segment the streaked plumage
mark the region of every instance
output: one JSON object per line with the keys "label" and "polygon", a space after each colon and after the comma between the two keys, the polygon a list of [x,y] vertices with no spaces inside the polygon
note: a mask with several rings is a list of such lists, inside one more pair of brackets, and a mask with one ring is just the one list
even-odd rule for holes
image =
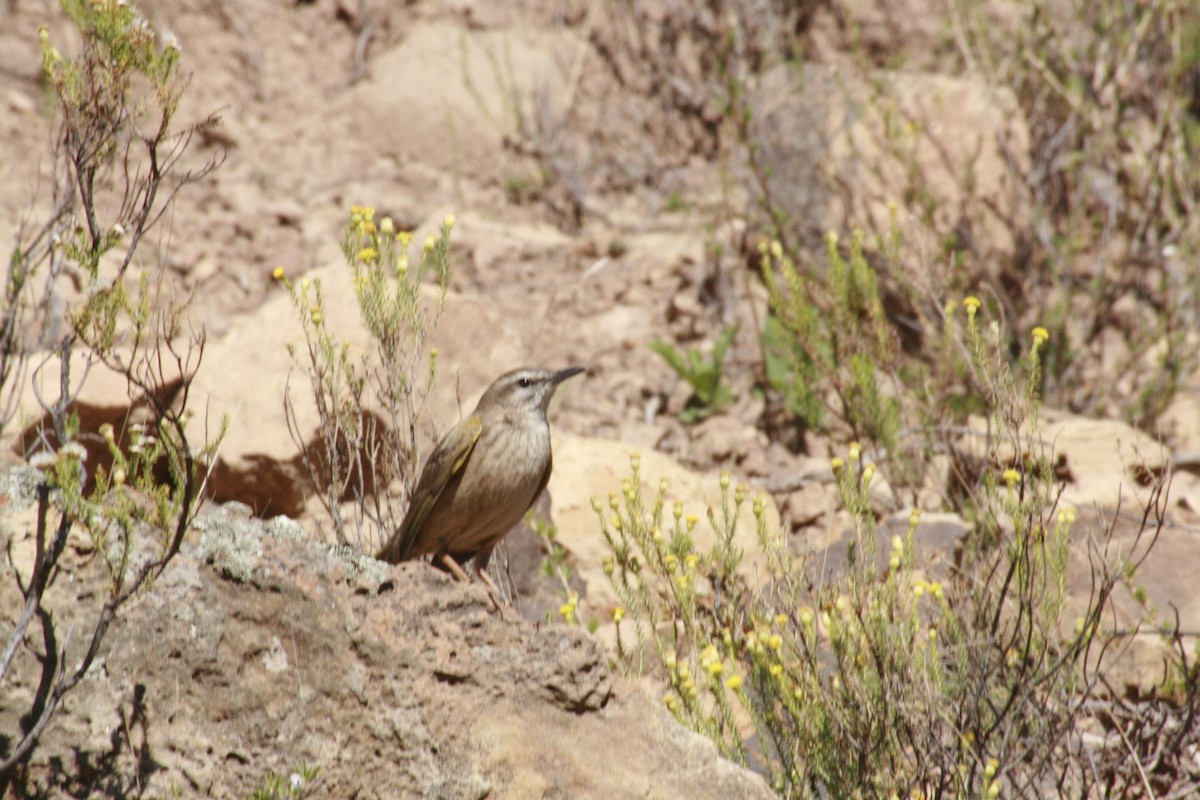
{"label": "streaked plumage", "polygon": [[392,563],[428,555],[452,568],[447,558],[461,565],[472,558],[481,577],[495,546],[523,517],[547,485],[552,467],[549,426],[546,415],[550,400],[559,383],[585,370],[577,367],[554,371],[538,368],[521,368],[502,375],[484,393],[473,413],[450,430],[438,444],[424,468],[402,524],[376,557]]}

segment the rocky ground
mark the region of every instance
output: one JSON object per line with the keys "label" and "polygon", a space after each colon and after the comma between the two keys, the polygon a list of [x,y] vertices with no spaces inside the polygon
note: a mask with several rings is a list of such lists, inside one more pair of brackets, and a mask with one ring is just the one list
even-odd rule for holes
{"label": "rocky ground", "polygon": [[[737,261],[712,256],[708,212],[726,202],[720,164],[700,152],[680,152],[648,182],[643,174],[679,136],[642,107],[620,105],[597,66],[602,25],[582,4],[457,2],[432,4],[188,0],[140,4],[158,27],[176,36],[193,77],[182,116],[220,112],[220,130],[198,143],[197,159],[226,149],[222,167],[180,195],[146,258],[163,263],[210,339],[194,391],[210,420],[231,418],[208,509],[170,569],[115,627],[102,661],[47,733],[32,770],[47,795],[243,797],[269,769],[286,773],[302,760],[321,766],[321,797],[766,797],[759,778],[718,760],[711,745],[677,727],[639,687],[611,675],[603,648],[575,627],[537,623],[558,605],[557,583],[537,578],[542,543],[526,531],[514,537],[511,557],[525,617],[490,612],[484,594],[416,564],[393,569],[318,544],[328,527],[304,482],[283,414],[284,391],[300,379],[288,347],[303,341],[295,311],[272,271],[324,279],[331,324],[362,340],[337,243],[351,204],[370,204],[422,238],[453,212],[453,274],[446,315],[434,338],[444,376],[434,397],[434,428],[452,424],[494,376],[520,364],[586,365],[589,372],[564,387],[551,412],[557,447],[549,507],[590,615],[608,620],[612,606],[591,499],[619,488],[629,453],[640,452],[645,479],[670,478],[672,493],[698,512],[717,496],[716,470],[771,493],[770,523],[800,550],[835,551],[843,525],[828,459],[841,445],[810,434],[801,449],[773,440],[760,428],[764,402],[753,390],[764,293],[746,283]],[[831,128],[851,128],[851,150],[825,149],[821,136],[781,138],[770,152],[781,174],[812,175],[832,163],[862,191],[846,202],[803,193],[804,180],[793,181],[794,203],[818,228],[882,219],[897,177],[872,165],[870,116],[857,117],[838,72],[843,24],[818,14],[811,57],[822,66],[799,93],[778,73],[755,88],[767,124],[780,132],[804,128],[814,106]],[[1068,502],[1129,523],[1146,480],[1173,460],[1194,467],[1200,447],[1200,383],[1194,377],[1165,416],[1162,442],[1119,422],[1087,420],[1047,410],[1043,436],[1062,456]],[[47,171],[48,102],[39,80],[38,23],[61,29],[61,14],[50,0],[10,0],[0,14],[0,241],[11,241]],[[969,134],[1002,121],[1021,141],[1020,123],[992,95],[968,80],[896,76],[906,108],[940,122],[941,146],[920,155],[930,172],[971,152],[981,196],[1006,197],[1000,154]],[[1200,629],[1200,599],[1190,579],[1199,555],[1200,475],[1177,471],[1161,543],[1140,575],[1156,606],[1179,608],[1184,630]],[[690,429],[675,418],[689,392],[646,345],[655,338],[696,345],[731,323],[743,323],[724,371],[737,399],[732,408]],[[857,21],[861,42],[927,35],[928,15],[864,12]],[[64,610],[97,592],[101,575],[85,550],[75,549],[63,569]],[[3,603],[16,600],[10,576],[31,554],[31,514],[9,498],[12,563],[5,565]],[[119,418],[130,403],[123,383],[96,374],[80,400],[98,414]],[[1156,639],[1133,640],[1121,679],[1137,684],[1156,680]],[[918,535],[930,555],[951,551],[964,523],[930,514]],[[18,681],[0,699],[1,735],[30,690]],[[519,146],[531,133],[557,145],[537,160]],[[998,230],[985,245],[1002,254],[1015,246]],[[544,159],[556,162],[558,181],[543,181]],[[881,495],[880,514],[908,513]],[[37,411],[31,394],[22,405],[26,423]],[[945,206],[957,199],[947,179]],[[316,427],[302,402],[302,423]]]}

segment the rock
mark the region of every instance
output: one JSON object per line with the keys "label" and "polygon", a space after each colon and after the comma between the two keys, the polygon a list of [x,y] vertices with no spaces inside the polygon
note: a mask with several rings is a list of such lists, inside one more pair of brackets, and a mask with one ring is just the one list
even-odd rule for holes
{"label": "rock", "polygon": [[[653,699],[609,672],[602,648],[576,626],[536,625],[492,611],[482,587],[462,585],[420,562],[393,567],[303,538],[294,523],[253,521],[242,507],[208,512],[201,527],[244,555],[236,576],[215,568],[190,540],[158,579],[115,620],[102,651],[101,666],[75,689],[42,739],[29,767],[27,789],[53,795],[56,782],[73,779],[72,764],[105,764],[105,780],[68,792],[75,797],[111,796],[105,787],[134,785],[152,796],[179,791],[216,798],[245,798],[273,771],[286,776],[302,762],[321,770],[312,790],[320,797],[524,798],[558,793],[580,797],[772,797],[761,778],[719,758],[712,743],[679,727]],[[107,574],[93,559],[54,586],[58,623],[90,625],[96,593],[103,593]],[[34,659],[21,656],[0,713],[0,730],[15,730]],[[9,580],[0,586],[5,618],[18,604]]]}
{"label": "rock", "polygon": [[[1162,683],[1169,646],[1160,630],[1172,630],[1178,614],[1179,628],[1184,634],[1185,647],[1191,648],[1196,630],[1200,629],[1200,595],[1195,590],[1196,576],[1195,565],[1200,562],[1200,537],[1193,528],[1172,524],[1170,520],[1156,535],[1152,526],[1143,530],[1141,509],[1130,506],[1118,514],[1082,508],[1073,527],[1067,583],[1068,596],[1062,619],[1063,632],[1072,632],[1095,589],[1096,574],[1092,562],[1095,547],[1099,547],[1112,569],[1122,557],[1138,561],[1153,540],[1153,546],[1128,581],[1119,580],[1114,588],[1111,611],[1101,621],[1101,635],[1117,632],[1113,647],[1101,654],[1100,648],[1092,647],[1092,655],[1103,655],[1103,671],[1110,687],[1116,691],[1134,687],[1140,692],[1152,692]],[[1144,603],[1134,592],[1143,593]]]}
{"label": "rock", "polygon": [[[842,232],[847,222],[868,231],[887,231],[892,221],[888,202],[901,202],[914,170],[928,191],[934,231],[942,236],[969,229],[973,246],[992,261],[1014,252],[1011,216],[1020,218],[1006,158],[1027,159],[1029,135],[1012,93],[977,80],[916,73],[879,72],[864,76],[809,62],[799,71],[790,65],[776,67],[763,76],[750,101],[772,194],[790,219],[803,221],[803,238],[819,248],[819,237],[829,230]],[[921,210],[900,208],[899,224],[911,235],[905,216]],[[911,154],[912,163],[894,154],[894,147]]]}
{"label": "rock", "polygon": [[791,525],[792,529],[824,525],[832,514],[840,507],[841,502],[835,486],[831,484],[810,483],[787,494],[784,507],[781,512]]}
{"label": "rock", "polygon": [[[542,114],[554,119],[563,113],[566,84],[559,56],[577,56],[580,46],[569,29],[541,30],[531,27],[501,31],[465,30],[449,22],[415,20],[400,44],[372,59],[368,78],[332,102],[329,115],[349,120],[349,138],[375,155],[403,164],[418,160],[426,168],[501,185],[508,172],[523,162],[503,145],[505,137],[518,137],[521,122]],[[533,97],[541,97],[547,107],[533,109]]]}
{"label": "rock", "polygon": [[[1054,419],[1040,419],[1035,434],[1026,437],[1020,444],[1022,451],[1019,455],[1009,440],[994,442],[994,453],[1004,467],[1018,463],[1027,455],[1049,460],[1064,481],[1062,502],[1079,507],[1090,506],[1116,508],[1119,503],[1128,508],[1146,498],[1151,477],[1161,472],[1168,462],[1165,448],[1146,434],[1120,421],[1093,419],[1064,415]],[[962,441],[963,448],[980,458],[987,453],[987,422],[974,415],[968,421],[968,432]]]}
{"label": "rock", "polygon": [[1146,485],[1150,476],[1161,471],[1168,458],[1163,446],[1145,434],[1119,421],[1068,418],[1063,420],[1042,425],[1039,432],[1042,442],[1063,460],[1061,467],[1069,473],[1062,500],[1080,507],[1092,505],[1108,508],[1137,503],[1148,495]]}

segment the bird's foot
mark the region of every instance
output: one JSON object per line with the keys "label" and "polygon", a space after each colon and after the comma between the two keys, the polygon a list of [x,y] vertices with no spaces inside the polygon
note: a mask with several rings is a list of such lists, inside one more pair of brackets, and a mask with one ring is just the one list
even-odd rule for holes
{"label": "bird's foot", "polygon": [[[499,590],[485,570],[477,570],[477,573],[484,584],[490,600],[497,611],[504,615],[504,605],[501,601]],[[466,583],[472,583],[471,578],[459,563],[449,554],[444,554],[439,558],[443,564],[457,580]]]}

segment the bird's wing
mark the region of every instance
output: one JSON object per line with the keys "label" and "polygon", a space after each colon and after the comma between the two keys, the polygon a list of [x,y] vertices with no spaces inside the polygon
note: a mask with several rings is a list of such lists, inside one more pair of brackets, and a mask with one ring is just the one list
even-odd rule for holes
{"label": "bird's wing", "polygon": [[440,441],[424,468],[404,519],[400,528],[381,552],[379,558],[386,561],[399,562],[409,557],[429,515],[444,490],[463,468],[482,432],[482,418],[478,415],[472,415],[457,425]]}

